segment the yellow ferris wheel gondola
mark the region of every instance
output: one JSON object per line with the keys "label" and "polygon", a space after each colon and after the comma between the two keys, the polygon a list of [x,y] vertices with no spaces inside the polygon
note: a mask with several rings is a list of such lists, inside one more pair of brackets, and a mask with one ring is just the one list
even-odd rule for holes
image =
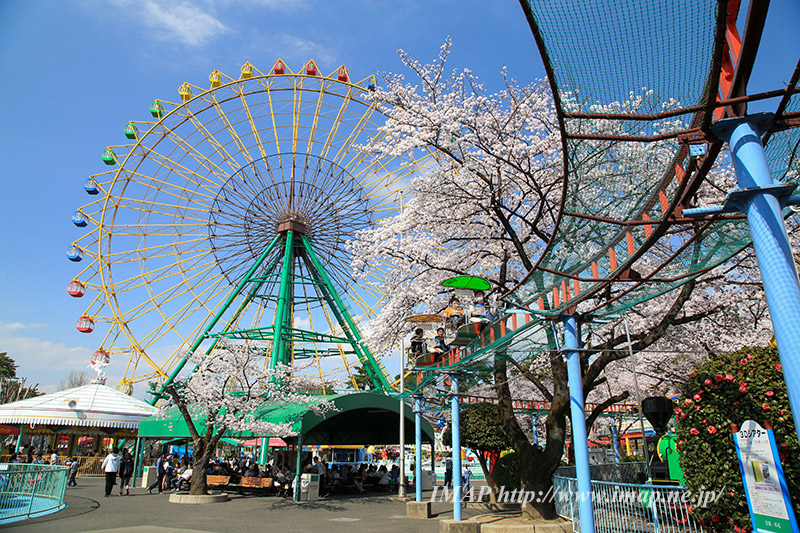
{"label": "yellow ferris wheel gondola", "polygon": [[[352,279],[350,242],[358,232],[398,213],[412,178],[433,156],[376,158],[362,148],[379,136],[383,117],[367,97],[376,84],[373,76],[354,82],[343,65],[324,77],[313,60],[294,73],[279,58],[265,74],[247,61],[236,79],[214,69],[207,89],[184,82],[177,91],[178,102],[157,98],[150,107],[151,120],[126,122],[123,133],[130,143],[106,147],[101,160],[112,168],[90,177],[83,186],[94,200],[79,209],[73,220],[80,220],[87,230],[68,250],[68,259],[89,263],[70,280],[69,294],[89,299],[81,318],[92,322],[98,348],[109,354],[111,375],[122,375],[124,391],[143,381],[163,382],[175,375],[190,348],[211,350],[220,337],[243,331],[251,332],[245,341],[268,354],[281,337],[286,345],[283,362],[312,361],[306,371],[324,380],[334,378],[355,383],[353,365],[365,364],[363,344],[353,333],[359,319],[373,316],[382,296],[374,284]],[[280,277],[291,279],[291,287],[283,289]],[[341,302],[332,304],[333,293],[342,295]],[[385,374],[378,361],[372,370]],[[382,265],[375,265],[376,282]]]}

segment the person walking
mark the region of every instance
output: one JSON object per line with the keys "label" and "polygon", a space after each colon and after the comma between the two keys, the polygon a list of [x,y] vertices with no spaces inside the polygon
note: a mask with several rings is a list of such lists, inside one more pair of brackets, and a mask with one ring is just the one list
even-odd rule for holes
{"label": "person walking", "polygon": [[69,477],[67,485],[69,487],[74,487],[78,485],[76,481],[76,476],[80,466],[79,461],[73,456],[70,457],[69,472]]}
{"label": "person walking", "polygon": [[119,469],[120,483],[120,489],[119,494],[123,496],[123,489],[126,495],[129,495],[129,490],[134,468],[134,462],[129,450],[126,447],[123,451]]}
{"label": "person walking", "polygon": [[445,464],[445,473],[444,486],[449,487],[447,488],[452,488],[453,465],[451,457],[447,457]]}
{"label": "person walking", "polygon": [[118,455],[119,451],[117,447],[114,447],[110,453],[105,458],[102,464],[102,467],[105,473],[106,482],[105,485],[105,497],[109,497],[116,482],[117,475],[120,467],[120,456]]}
{"label": "person walking", "polygon": [[157,478],[148,488],[148,492],[152,495],[152,490],[158,487],[158,492],[161,493],[163,489],[163,483],[166,470],[165,469],[166,464],[165,458],[163,453],[161,453],[158,458],[156,465],[156,470]]}

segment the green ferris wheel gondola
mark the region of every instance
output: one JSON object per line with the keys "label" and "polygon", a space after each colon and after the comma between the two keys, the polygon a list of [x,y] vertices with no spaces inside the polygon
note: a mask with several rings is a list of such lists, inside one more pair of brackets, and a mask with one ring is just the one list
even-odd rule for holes
{"label": "green ferris wheel gondola", "polygon": [[264,73],[248,61],[237,78],[213,70],[206,88],[185,83],[178,88],[179,101],[155,100],[150,109],[152,120],[130,121],[124,129],[126,144],[108,146],[103,155],[105,171],[91,176],[84,186],[93,199],[79,210],[86,217],[86,230],[73,244],[67,257],[71,260],[88,259],[89,265],[69,278],[83,285],[90,304],[83,314],[97,324],[98,345],[110,354],[112,370],[128,385],[151,382],[158,392],[178,377],[190,353],[211,354],[221,341],[244,344],[264,359],[264,366],[292,365],[296,374],[324,383],[326,389],[340,383],[360,389],[355,373],[364,367],[374,389],[389,393],[394,386],[379,358],[370,349],[360,331],[364,322],[377,316],[384,296],[380,289],[384,265],[377,265],[367,281],[353,277],[351,241],[361,232],[402,211],[413,176],[434,159],[430,153],[373,159],[360,148],[380,136],[385,117],[367,96],[375,77],[355,81],[343,66],[324,76],[312,60],[293,73],[280,58]]}

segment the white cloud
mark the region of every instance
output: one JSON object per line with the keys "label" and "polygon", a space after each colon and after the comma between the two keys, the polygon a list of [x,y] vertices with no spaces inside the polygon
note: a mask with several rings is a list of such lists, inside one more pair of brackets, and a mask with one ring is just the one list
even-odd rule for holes
{"label": "white cloud", "polygon": [[280,55],[289,62],[298,59],[304,63],[313,58],[319,65],[333,63],[336,57],[329,48],[313,41],[295,36],[284,34],[279,34],[275,38],[272,48],[278,50]]}
{"label": "white cloud", "polygon": [[311,323],[310,318],[299,316],[295,316],[293,326],[295,328],[309,330],[311,327]]}
{"label": "white cloud", "polygon": [[195,5],[185,1],[147,0],[137,5],[143,12],[142,20],[156,32],[158,38],[165,40],[171,40],[181,42],[190,46],[197,46],[203,44],[212,37],[229,30],[226,26],[211,14],[204,11]]}
{"label": "white cloud", "polygon": [[235,2],[230,3],[234,5],[244,3],[256,7],[263,7],[269,9],[280,11],[292,11],[302,9],[306,9],[310,6],[308,0],[245,0],[244,2],[238,0]]}
{"label": "white cloud", "polygon": [[[71,370],[83,370],[88,364],[90,356],[92,350],[86,347],[71,347],[61,342],[54,342],[34,337],[12,335],[14,331],[10,331],[11,335],[0,332],[0,346],[17,364],[17,376],[26,378],[29,384],[39,384],[42,392],[50,392],[54,391],[60,380],[66,378]],[[8,325],[2,324],[3,328]]]}
{"label": "white cloud", "polygon": [[[125,18],[140,21],[154,33],[155,38],[164,41],[179,42],[192,47],[202,45],[215,36],[229,31],[228,27],[212,14],[214,4],[203,2],[207,7],[201,7],[197,3],[186,0],[112,0],[112,3],[125,12]],[[92,1],[89,6],[102,5]],[[105,8],[108,4],[102,4]]]}
{"label": "white cloud", "polygon": [[28,329],[41,328],[46,326],[45,324],[37,323],[25,324],[18,322],[8,323],[0,321],[0,332],[15,332],[21,330]]}

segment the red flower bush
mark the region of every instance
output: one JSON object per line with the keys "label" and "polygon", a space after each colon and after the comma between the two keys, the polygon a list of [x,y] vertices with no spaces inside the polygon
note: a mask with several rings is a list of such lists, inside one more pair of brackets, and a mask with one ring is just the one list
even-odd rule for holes
{"label": "red flower bush", "polygon": [[[750,532],[752,528],[730,427],[751,419],[763,426],[765,419],[770,419],[780,448],[784,470],[795,513],[800,517],[800,451],[776,348],[747,348],[734,352],[717,355],[697,367],[683,387],[682,394],[683,404],[696,407],[678,412],[677,432],[680,445],[678,449],[688,488],[694,493],[704,490],[724,490],[730,497],[720,498],[704,507],[694,507],[690,514],[710,532]],[[691,400],[703,386],[707,390],[699,403]],[[706,380],[712,380],[715,384],[709,391]],[[720,381],[716,376],[725,376]]]}

